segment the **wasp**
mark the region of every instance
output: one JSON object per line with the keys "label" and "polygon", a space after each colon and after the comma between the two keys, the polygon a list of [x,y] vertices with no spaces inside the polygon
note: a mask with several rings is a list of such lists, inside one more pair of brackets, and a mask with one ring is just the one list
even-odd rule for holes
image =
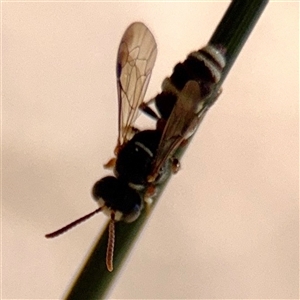
{"label": "wasp", "polygon": [[[133,222],[138,218],[144,206],[144,202],[148,202],[155,194],[155,188],[165,180],[169,174],[174,173],[179,169],[179,163],[175,156],[175,151],[189,139],[201,122],[207,111],[217,98],[220,92],[218,85],[225,63],[224,51],[214,46],[210,45],[190,54],[184,62],[176,65],[171,76],[165,79],[162,85],[162,92],[147,102],[143,101],[156,59],[157,53],[157,45],[153,35],[146,25],[140,22],[135,22],[128,27],[123,35],[118,49],[116,73],[117,77],[118,107],[118,134],[117,145],[114,152],[116,157],[104,166],[113,168],[114,176],[106,176],[95,183],[92,189],[92,196],[97,201],[99,208],[83,217],[56,231],[46,235],[47,238],[54,238],[102,210],[110,219],[108,230],[108,242],[106,258],[106,264],[109,271],[113,271],[113,257],[115,237],[114,223],[118,221]],[[139,130],[134,126],[140,110],[156,120],[155,129]],[[151,107],[153,102],[156,108]]]}

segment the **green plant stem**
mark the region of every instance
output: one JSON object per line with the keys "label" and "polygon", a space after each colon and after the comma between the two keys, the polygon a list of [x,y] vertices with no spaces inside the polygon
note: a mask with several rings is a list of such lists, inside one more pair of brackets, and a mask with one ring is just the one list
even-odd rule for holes
{"label": "green plant stem", "polygon": [[[163,186],[158,187],[158,192],[154,202],[150,210],[144,210],[141,215],[135,222],[131,223],[117,222],[115,226],[116,241],[114,257],[114,271],[110,272],[106,269],[106,265],[105,261],[107,244],[107,226],[103,231],[82,268],[67,295],[64,299],[75,300],[79,300],[100,299],[104,298],[122,266],[123,263],[150,216],[157,201],[166,185],[167,181]],[[221,84],[227,75],[239,53],[265,7],[268,2],[267,0],[233,0],[230,5],[209,42],[210,43],[220,45],[226,50],[226,59],[227,63],[221,80]],[[180,150],[179,157],[185,152],[186,147]]]}
{"label": "green plant stem", "polygon": [[222,45],[226,50],[226,65],[223,71],[221,82],[223,82],[234,63],[260,16],[267,4],[269,0],[236,0],[231,3],[221,21],[217,27],[210,40],[209,43],[217,45]]}

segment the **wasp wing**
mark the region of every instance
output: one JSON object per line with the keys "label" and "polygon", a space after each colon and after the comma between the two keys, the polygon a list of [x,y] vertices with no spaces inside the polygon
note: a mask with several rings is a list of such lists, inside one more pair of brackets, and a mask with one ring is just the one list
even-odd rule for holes
{"label": "wasp wing", "polygon": [[119,116],[118,120],[119,124],[118,147],[130,140],[133,134],[133,125],[139,113],[139,107],[143,101],[157,54],[157,46],[154,37],[148,28],[142,22],[135,22],[127,28],[122,38],[119,48],[117,58],[117,83],[119,107]]}
{"label": "wasp wing", "polygon": [[157,151],[153,166],[152,172],[148,179],[149,183],[155,181],[161,169],[165,163],[177,149],[183,141],[188,139],[194,132],[202,120],[209,106],[206,100],[201,98],[201,93],[199,85],[196,81],[191,81],[187,82],[182,91],[178,94],[178,98],[165,126],[163,132]]}

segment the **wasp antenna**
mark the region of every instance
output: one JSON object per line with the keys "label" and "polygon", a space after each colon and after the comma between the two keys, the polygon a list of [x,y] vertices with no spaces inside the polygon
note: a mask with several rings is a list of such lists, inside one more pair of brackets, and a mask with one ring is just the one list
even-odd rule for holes
{"label": "wasp antenna", "polygon": [[113,270],[113,258],[114,252],[115,234],[115,214],[116,213],[112,212],[108,230],[108,241],[106,257],[106,263],[108,271],[112,272]]}
{"label": "wasp antenna", "polygon": [[53,232],[45,235],[46,238],[52,238],[57,237],[57,236],[62,234],[70,229],[74,227],[80,223],[88,219],[99,212],[104,208],[102,206],[94,211],[80,218],[65,226],[60,229]]}

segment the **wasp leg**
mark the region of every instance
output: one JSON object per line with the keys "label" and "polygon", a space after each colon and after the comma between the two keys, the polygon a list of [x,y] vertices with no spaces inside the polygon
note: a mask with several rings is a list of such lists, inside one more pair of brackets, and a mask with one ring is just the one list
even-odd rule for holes
{"label": "wasp leg", "polygon": [[140,110],[149,116],[156,120],[157,120],[161,119],[159,117],[150,106],[150,104],[152,104],[155,100],[155,98],[150,99],[148,102],[143,102],[139,107]]}
{"label": "wasp leg", "polygon": [[179,170],[181,166],[179,160],[177,158],[173,157],[171,160],[171,170],[173,174],[176,174]]}
{"label": "wasp leg", "polygon": [[[127,141],[131,139],[131,138],[137,133],[141,131],[137,128],[132,126],[129,127],[129,125],[126,129],[127,133]],[[118,140],[118,142],[114,150],[115,157],[116,155],[117,157],[120,150],[124,145],[125,144],[121,145]]]}
{"label": "wasp leg", "polygon": [[217,93],[217,98],[221,95],[223,91],[222,87],[221,86]]}
{"label": "wasp leg", "polygon": [[150,212],[153,201],[153,198],[156,194],[156,189],[154,185],[150,184],[147,188],[145,193],[144,196],[144,201],[146,205],[146,213],[149,214]]}
{"label": "wasp leg", "polygon": [[103,165],[104,168],[107,169],[113,169],[115,166],[116,162],[116,158],[111,158],[108,162]]}
{"label": "wasp leg", "polygon": [[131,129],[133,133],[134,134],[135,134],[141,131],[139,129],[135,127],[131,127]]}
{"label": "wasp leg", "polygon": [[223,90],[221,86],[217,92],[215,92],[215,96],[212,100],[210,104],[210,106],[214,104],[222,93]]}

